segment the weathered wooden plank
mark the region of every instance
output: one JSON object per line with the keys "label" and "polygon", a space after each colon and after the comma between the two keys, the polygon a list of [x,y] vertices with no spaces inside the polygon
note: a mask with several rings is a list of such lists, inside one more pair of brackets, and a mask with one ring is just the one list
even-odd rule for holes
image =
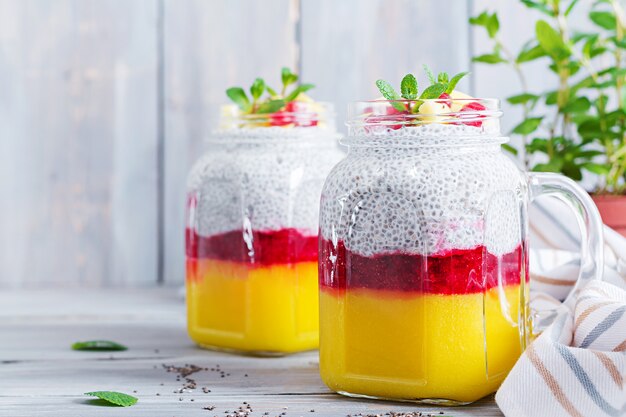
{"label": "weathered wooden plank", "polygon": [[191,0],[182,2],[169,0],[165,4],[165,97],[166,101],[165,174],[165,283],[182,283],[184,275],[184,213],[186,177],[191,165],[201,155],[203,142],[215,126],[220,105],[226,102],[225,89],[233,85],[243,85],[246,89],[257,76],[263,77],[274,86],[279,84],[280,70],[282,66],[296,67],[298,56],[296,33],[299,3],[295,0],[267,0],[259,3],[241,0],[219,0],[207,1]]}
{"label": "weathered wooden plank", "polygon": [[0,286],[97,286],[117,284],[137,285],[154,283],[156,279],[156,64],[156,2],[152,0],[133,1],[61,0],[53,2],[7,0],[0,2],[0,188]]}
{"label": "weathered wooden plank", "polygon": [[[17,291],[0,293],[0,375],[0,415],[14,417],[29,416],[109,416],[118,411],[127,416],[201,416],[226,415],[248,402],[254,410],[251,416],[271,415],[302,416],[343,416],[356,413],[381,414],[392,411],[420,411],[437,415],[442,410],[447,415],[488,417],[501,415],[492,399],[488,398],[470,406],[450,409],[439,407],[350,399],[331,393],[319,378],[317,352],[307,352],[280,358],[257,358],[200,350],[187,338],[184,326],[184,304],[175,290],[118,291],[76,291]],[[135,394],[139,399],[138,405],[122,410],[94,406],[82,393],[94,390],[114,390]],[[68,348],[73,341],[93,338],[110,339],[127,344],[130,350],[122,352],[77,352]],[[164,370],[163,364],[181,366],[189,364],[210,368],[191,375],[197,385],[196,390],[180,392],[185,380],[177,381],[176,374]],[[214,410],[203,410],[209,406],[214,406]]]}
{"label": "weathered wooden plank", "polygon": [[[419,76],[419,81],[423,86],[427,82],[422,67],[425,63],[435,71],[447,71],[452,73],[467,69],[469,61],[468,46],[468,6],[466,1],[422,1],[398,0],[393,2],[380,0],[361,1],[357,0],[302,0],[302,71],[304,79],[317,85],[313,94],[317,98],[333,102],[337,105],[338,124],[343,130],[346,104],[352,101],[372,99],[381,96],[374,84],[376,79],[382,78],[398,84],[405,73],[412,72]],[[468,86],[461,84],[461,89]]]}

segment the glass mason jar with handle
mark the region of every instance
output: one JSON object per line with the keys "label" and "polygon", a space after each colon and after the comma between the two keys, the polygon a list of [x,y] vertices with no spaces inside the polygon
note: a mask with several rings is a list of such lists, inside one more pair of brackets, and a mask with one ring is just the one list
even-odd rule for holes
{"label": "glass mason jar with handle", "polygon": [[191,338],[202,346],[215,349],[239,351],[259,355],[278,355],[318,347],[318,332],[317,243],[320,194],[326,174],[344,156],[337,145],[332,109],[328,104],[297,102],[286,110],[270,114],[243,114],[234,106],[225,106],[219,129],[209,141],[207,152],[193,167],[188,180],[188,199],[186,244],[188,327]]}
{"label": "glass mason jar with handle", "polygon": [[567,201],[578,217],[584,241],[580,281],[599,278],[602,270],[601,220],[588,194],[565,176],[543,173],[523,173],[502,153],[500,145],[506,141],[499,131],[499,102],[492,99],[441,99],[449,110],[443,113],[396,114],[388,100],[353,103],[349,113],[349,134],[343,143],[349,146],[349,155],[332,170],[322,192],[320,219],[320,364],[322,379],[333,390],[346,395],[446,404],[471,403],[496,390],[530,340],[532,328],[528,302],[528,230],[527,207],[538,195],[551,194]]}

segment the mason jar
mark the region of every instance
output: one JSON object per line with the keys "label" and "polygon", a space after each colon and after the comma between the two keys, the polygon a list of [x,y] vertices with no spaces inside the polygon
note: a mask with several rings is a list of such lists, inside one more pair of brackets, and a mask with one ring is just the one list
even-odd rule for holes
{"label": "mason jar", "polygon": [[528,306],[528,204],[539,195],[550,194],[564,199],[574,210],[582,227],[584,246],[580,281],[598,278],[602,270],[601,223],[596,209],[587,193],[569,179],[555,174],[521,172],[500,148],[507,139],[500,134],[499,121],[501,114],[497,99],[442,99],[429,102],[429,108],[448,109],[439,113],[399,114],[387,100],[354,103],[349,109],[349,134],[342,142],[350,148],[347,156],[331,172],[322,191],[320,219],[320,364],[322,380],[333,390],[346,395],[455,405],[472,402],[496,390],[525,347],[532,333],[532,316]]}
{"label": "mason jar", "polygon": [[186,247],[188,328],[191,338],[202,347],[223,350],[231,350],[260,355],[276,355],[318,348],[318,239],[319,198],[325,177],[342,156],[337,144],[332,108],[329,104],[299,103],[288,111],[262,115],[242,115],[235,106],[224,107],[219,129],[210,138],[207,151],[193,167],[188,180]]}

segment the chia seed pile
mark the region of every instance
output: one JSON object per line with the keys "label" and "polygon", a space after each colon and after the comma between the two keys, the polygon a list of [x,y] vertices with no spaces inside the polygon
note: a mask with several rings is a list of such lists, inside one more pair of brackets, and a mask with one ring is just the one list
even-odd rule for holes
{"label": "chia seed pile", "polygon": [[[484,244],[490,253],[497,255],[512,252],[520,243],[521,232],[518,197],[525,192],[522,176],[513,163],[501,153],[497,137],[473,126],[432,124],[388,131],[388,135],[377,133],[347,139],[353,143],[348,156],[333,169],[327,180],[322,193],[321,232],[323,237],[334,242],[341,239],[350,251],[366,256],[399,251],[424,255],[441,254],[453,249],[470,249]],[[472,143],[486,143],[488,146],[463,146]],[[376,146],[358,146],[365,141]]]}
{"label": "chia seed pile", "polygon": [[188,180],[188,193],[196,198],[195,223],[199,235],[208,236],[245,228],[257,230],[279,230],[283,228],[296,228],[316,235],[318,230],[319,210],[319,200],[324,180],[331,169],[344,155],[336,144],[335,130],[324,128],[289,128],[271,127],[254,129],[233,129],[216,136],[209,150],[194,166]]}

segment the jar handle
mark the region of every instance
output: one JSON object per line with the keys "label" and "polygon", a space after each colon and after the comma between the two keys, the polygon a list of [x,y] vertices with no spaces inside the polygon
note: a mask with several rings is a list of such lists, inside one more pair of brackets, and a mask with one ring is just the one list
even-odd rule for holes
{"label": "jar handle", "polygon": [[574,301],[576,295],[589,280],[602,279],[604,259],[603,250],[602,221],[597,208],[588,193],[575,182],[569,178],[559,174],[534,172],[527,174],[531,202],[541,195],[550,195],[556,197],[565,202],[574,213],[581,232],[581,261],[578,279],[574,287],[564,302],[567,306]]}

